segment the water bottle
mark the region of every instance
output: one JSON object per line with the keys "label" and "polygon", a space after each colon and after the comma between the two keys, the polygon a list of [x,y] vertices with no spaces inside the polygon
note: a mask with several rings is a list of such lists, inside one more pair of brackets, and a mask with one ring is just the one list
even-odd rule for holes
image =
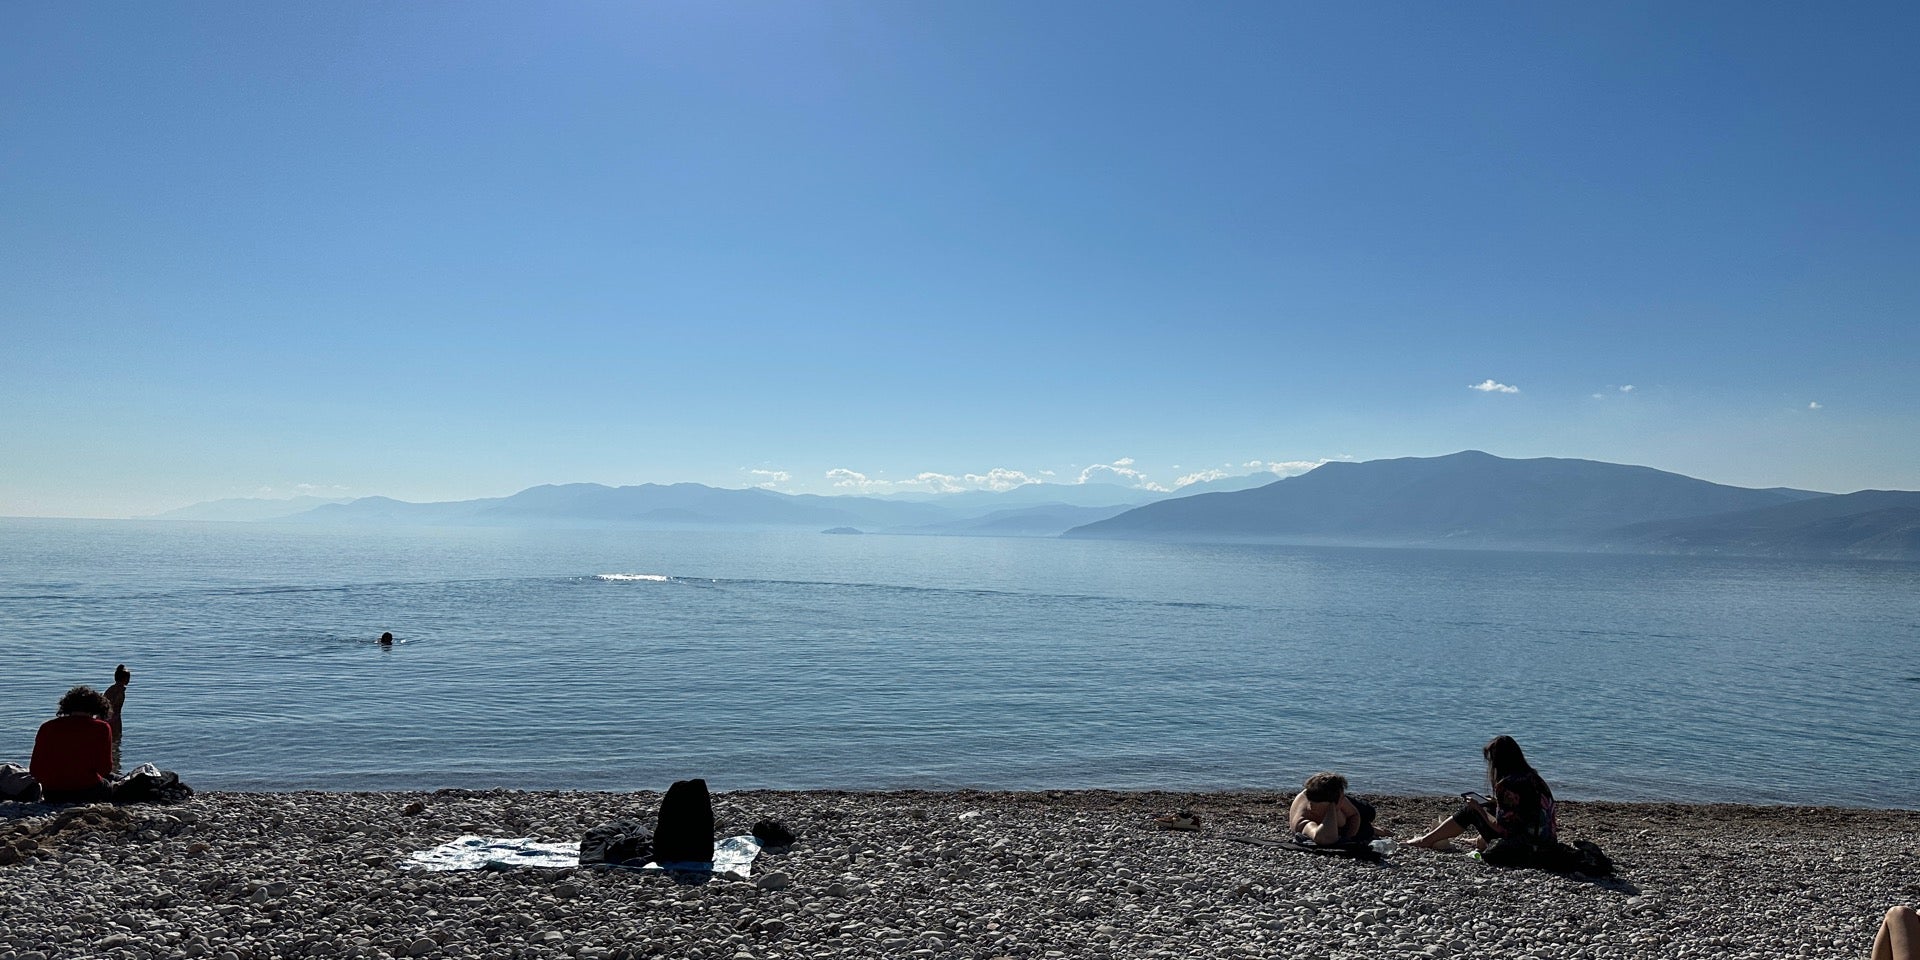
{"label": "water bottle", "polygon": [[1398,845],[1393,838],[1379,838],[1370,843],[1370,849],[1376,854],[1383,857],[1392,855],[1397,851]]}

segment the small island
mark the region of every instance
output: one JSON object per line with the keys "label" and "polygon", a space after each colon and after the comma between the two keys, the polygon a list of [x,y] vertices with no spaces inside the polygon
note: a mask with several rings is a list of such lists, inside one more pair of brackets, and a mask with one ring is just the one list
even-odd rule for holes
{"label": "small island", "polygon": [[832,527],[821,532],[825,534],[840,535],[860,535],[864,532],[856,528],[844,526]]}

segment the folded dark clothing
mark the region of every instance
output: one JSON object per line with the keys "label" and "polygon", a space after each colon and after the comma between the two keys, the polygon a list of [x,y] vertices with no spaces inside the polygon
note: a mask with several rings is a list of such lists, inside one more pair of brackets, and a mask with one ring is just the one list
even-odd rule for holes
{"label": "folded dark clothing", "polygon": [[653,840],[651,830],[636,821],[620,820],[599,825],[587,831],[581,840],[579,860],[582,864],[644,864],[653,858]]}

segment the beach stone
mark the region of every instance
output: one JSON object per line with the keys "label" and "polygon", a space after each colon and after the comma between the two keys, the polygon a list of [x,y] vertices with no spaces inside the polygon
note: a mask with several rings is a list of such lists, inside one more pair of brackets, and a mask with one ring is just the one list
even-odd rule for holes
{"label": "beach stone", "polygon": [[764,890],[775,891],[787,889],[791,884],[791,880],[788,874],[779,870],[759,875],[754,882],[757,887]]}
{"label": "beach stone", "polygon": [[[1885,905],[1920,896],[1908,862],[1920,812],[1823,810],[1817,817],[1841,829],[1814,839],[1798,834],[1805,815],[1766,808],[1562,804],[1562,833],[1596,837],[1627,875],[1614,886],[1529,871],[1492,869],[1466,858],[1411,850],[1390,869],[1228,842],[1226,835],[1279,836],[1272,795],[1210,794],[1203,806],[1216,833],[1166,835],[1143,825],[1148,812],[1198,804],[1194,797],[1063,791],[1051,802],[1026,793],[801,794],[757,791],[714,795],[720,822],[740,824],[774,816],[810,838],[791,855],[764,854],[756,881],[681,885],[659,875],[590,871],[569,879],[544,871],[422,875],[397,869],[404,852],[448,839],[453,822],[487,823],[489,832],[557,840],[657,802],[657,795],[513,794],[521,822],[502,821],[500,795],[458,790],[432,798],[419,794],[202,795],[194,840],[214,844],[218,857],[188,858],[185,840],[128,846],[125,834],[61,835],[57,858],[0,873],[0,960],[34,950],[50,956],[317,958],[411,958],[423,939],[429,956],[615,960],[848,957],[857,960],[904,956],[1041,958],[1049,951],[1079,960],[1214,957],[1475,960],[1788,960],[1862,955]],[[1432,824],[1453,805],[1439,798],[1384,801],[1390,827]],[[1642,841],[1618,825],[1659,809],[1661,829]],[[434,804],[433,821],[407,823],[399,812],[409,801]],[[758,885],[773,872],[788,878],[786,890]]]}

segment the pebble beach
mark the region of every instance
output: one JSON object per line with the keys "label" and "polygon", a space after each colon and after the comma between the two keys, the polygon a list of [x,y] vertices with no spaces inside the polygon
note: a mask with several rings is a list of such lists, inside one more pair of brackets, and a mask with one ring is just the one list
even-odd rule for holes
{"label": "pebble beach", "polygon": [[[1305,854],[1256,842],[1283,836],[1286,793],[1020,792],[732,792],[713,795],[719,837],[746,833],[758,818],[776,818],[800,837],[792,847],[759,855],[751,881],[678,882],[665,876],[585,868],[423,874],[399,869],[407,853],[470,834],[566,841],[609,819],[651,819],[659,793],[500,792],[203,794],[179,805],[63,808],[0,803],[0,960],[82,957],[333,958],[464,957],[579,958],[675,957],[750,960],[794,957],[1049,958],[1311,957],[1318,958],[1862,958],[1887,907],[1920,900],[1920,811],[1563,801],[1562,838],[1595,840],[1617,863],[1617,876],[1603,880],[1489,867],[1465,854],[1401,849],[1380,863]],[[1376,797],[1381,825],[1407,838],[1452,810],[1451,799]],[[1200,814],[1202,831],[1163,831],[1150,818],[1182,806]]]}

